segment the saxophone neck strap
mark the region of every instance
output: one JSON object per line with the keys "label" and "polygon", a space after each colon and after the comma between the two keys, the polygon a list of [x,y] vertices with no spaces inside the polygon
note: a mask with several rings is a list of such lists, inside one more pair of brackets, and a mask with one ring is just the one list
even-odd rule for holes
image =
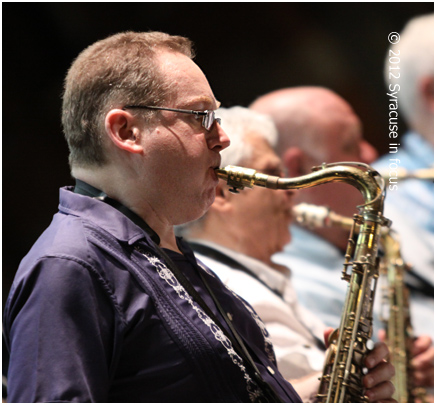
{"label": "saxophone neck strap", "polygon": [[264,394],[264,402],[282,403],[283,401],[275,391],[262,377],[253,359],[243,341],[233,325],[226,312],[222,307],[220,303],[206,279],[203,273],[205,271],[199,266],[194,266],[196,270],[219,312],[226,323],[231,333],[224,327],[212,311],[186,277],[169,256],[161,247],[156,246],[157,251],[164,259],[167,265],[177,279],[185,289],[230,340],[234,348],[237,352],[252,369],[254,378],[256,382],[262,390]]}
{"label": "saxophone neck strap", "polygon": [[158,246],[160,242],[160,238],[156,232],[140,217],[135,213],[125,206],[119,202],[107,196],[107,194],[100,190],[81,180],[76,179],[76,184],[74,189],[74,193],[83,195],[88,196],[93,198],[104,202],[116,209],[122,213],[133,222],[145,231]]}

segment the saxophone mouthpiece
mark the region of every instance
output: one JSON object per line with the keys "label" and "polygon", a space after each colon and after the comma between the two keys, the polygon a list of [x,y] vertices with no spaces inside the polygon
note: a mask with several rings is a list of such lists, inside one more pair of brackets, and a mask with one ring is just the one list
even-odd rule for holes
{"label": "saxophone mouthpiece", "polygon": [[218,178],[226,181],[229,187],[231,192],[237,193],[246,187],[251,188],[256,185],[257,186],[274,189],[278,189],[278,182],[280,177],[257,173],[256,170],[237,166],[228,165],[227,167],[215,169],[215,172]]}
{"label": "saxophone mouthpiece", "polygon": [[241,184],[236,184],[232,181],[232,177],[230,175],[230,171],[229,166],[224,167],[226,168],[219,168],[215,169],[215,172],[218,178],[223,180],[226,181],[229,186],[229,191],[235,194],[239,194],[239,190],[241,190],[245,187]]}
{"label": "saxophone mouthpiece", "polygon": [[217,177],[223,180],[227,180],[228,176],[228,173],[226,169],[224,168],[217,168],[216,167],[215,172],[217,176]]}

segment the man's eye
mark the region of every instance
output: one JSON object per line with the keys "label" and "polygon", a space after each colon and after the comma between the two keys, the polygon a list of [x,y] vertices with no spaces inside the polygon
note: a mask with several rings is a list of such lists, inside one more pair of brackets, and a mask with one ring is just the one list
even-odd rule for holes
{"label": "man's eye", "polygon": [[357,153],[359,150],[359,143],[356,141],[351,141],[344,144],[342,150],[346,153]]}
{"label": "man's eye", "polygon": [[262,173],[267,175],[279,177],[283,177],[284,175],[283,171],[279,169],[266,169],[262,171]]}

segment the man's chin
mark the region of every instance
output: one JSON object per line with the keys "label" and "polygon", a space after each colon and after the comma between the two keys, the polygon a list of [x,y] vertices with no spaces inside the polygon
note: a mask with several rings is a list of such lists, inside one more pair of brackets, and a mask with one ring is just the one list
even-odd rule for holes
{"label": "man's chin", "polygon": [[194,221],[204,216],[210,207],[213,203],[215,198],[215,192],[213,189],[213,194],[211,191],[210,195],[203,196],[203,201],[201,205],[196,205],[195,207],[192,203],[189,205],[190,209],[189,212],[187,212],[183,221],[175,225],[180,225]]}

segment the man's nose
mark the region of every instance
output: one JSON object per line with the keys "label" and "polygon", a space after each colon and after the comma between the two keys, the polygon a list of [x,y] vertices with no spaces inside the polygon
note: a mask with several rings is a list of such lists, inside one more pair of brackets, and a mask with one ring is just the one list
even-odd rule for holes
{"label": "man's nose", "polygon": [[215,122],[209,134],[206,135],[207,142],[209,148],[217,151],[218,152],[223,150],[230,145],[230,140],[229,138],[218,122]]}
{"label": "man's nose", "polygon": [[362,162],[369,164],[373,163],[377,158],[378,157],[378,153],[377,151],[371,144],[364,140],[362,140],[359,145],[360,151],[360,157]]}
{"label": "man's nose", "polygon": [[288,200],[292,205],[293,203],[293,201],[295,196],[298,191],[299,190],[288,189],[284,190],[284,191]]}

